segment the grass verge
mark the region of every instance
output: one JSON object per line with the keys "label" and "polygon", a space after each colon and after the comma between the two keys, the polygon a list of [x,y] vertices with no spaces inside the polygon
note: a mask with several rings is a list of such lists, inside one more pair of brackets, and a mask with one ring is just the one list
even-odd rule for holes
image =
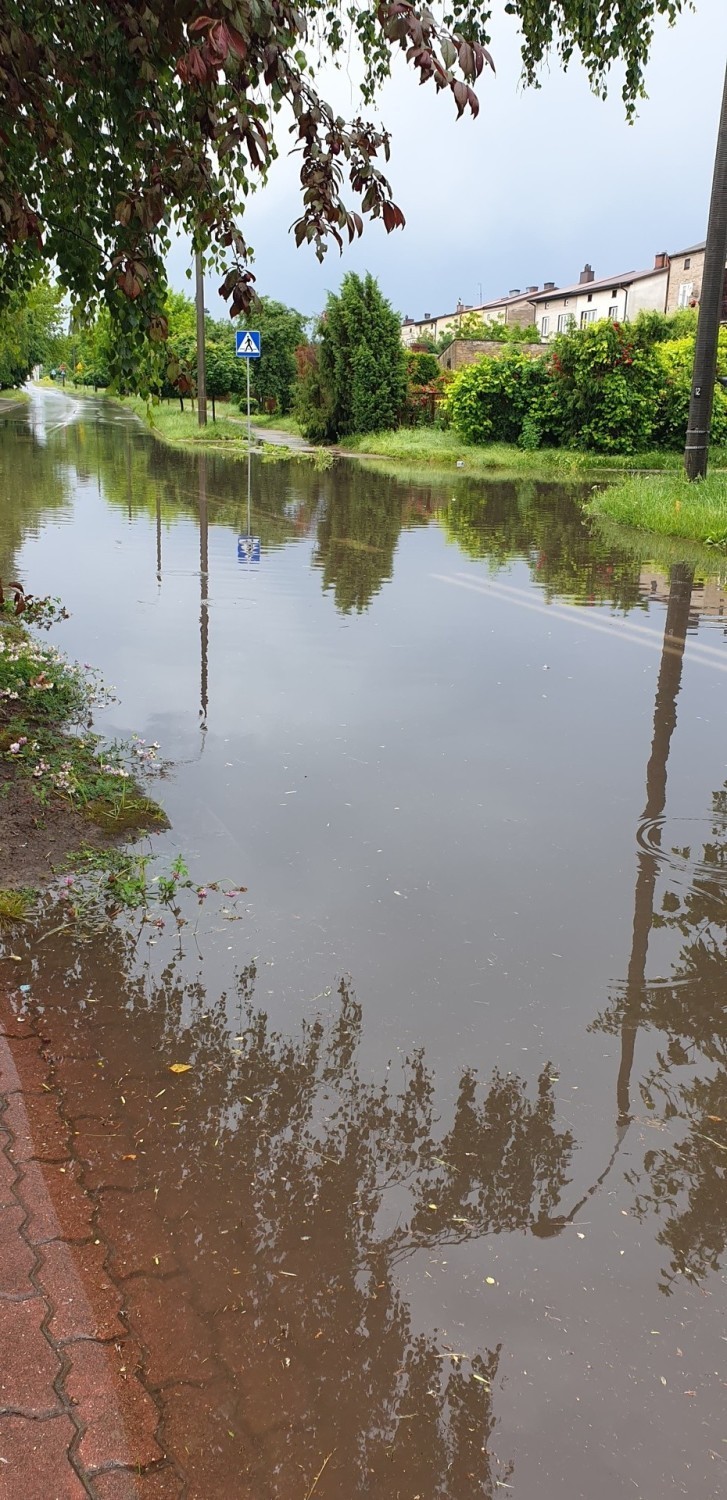
{"label": "grass verge", "polygon": [[682,473],[655,475],[633,475],[598,492],[588,503],[588,511],[595,516],[605,516],[620,525],[662,535],[688,538],[709,546],[727,549],[727,473],[709,473],[703,481],[689,483]]}
{"label": "grass verge", "polygon": [[208,411],[208,426],[200,428],[196,410],[188,409],[181,411],[177,405],[161,403],[148,405],[144,398],[133,396],[113,396],[111,399],[133,411],[144,422],[155,437],[175,448],[211,448],[247,452],[246,432],[238,410],[229,403],[217,403],[216,422],[211,420],[211,406]]}
{"label": "grass verge", "polygon": [[[158,748],[136,739],[127,744],[109,745],[87,729],[92,708],[110,697],[96,674],[69,661],[57,649],[40,641],[27,627],[25,621],[47,626],[64,614],[57,601],[27,599],[21,596],[0,606],[0,848],[4,857],[3,884],[18,889],[29,883],[24,876],[45,868],[51,851],[56,857],[77,846],[80,830],[95,826],[99,836],[110,837],[168,826],[163,810],[143,790],[134,772],[154,769]],[[15,611],[18,602],[24,608],[22,624]]]}
{"label": "grass verge", "polygon": [[[650,470],[679,470],[683,461],[680,453],[664,450],[654,450],[635,455],[604,455],[564,449],[523,450],[509,444],[492,444],[480,447],[465,444],[452,429],[423,428],[403,428],[389,432],[351,436],[340,445],[343,451],[431,466],[445,467],[458,464],[471,474],[486,474],[494,471],[543,477],[576,476],[604,470],[626,472]],[[727,449],[715,449],[712,455],[713,466],[727,468]]]}

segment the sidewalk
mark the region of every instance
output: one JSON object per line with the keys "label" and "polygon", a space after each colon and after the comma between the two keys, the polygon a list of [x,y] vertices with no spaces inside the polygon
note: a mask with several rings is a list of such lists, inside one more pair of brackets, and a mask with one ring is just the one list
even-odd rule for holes
{"label": "sidewalk", "polygon": [[69,1129],[50,1081],[43,1036],[31,1020],[18,1019],[5,999],[0,996],[0,1497],[8,1500],[181,1500],[188,1491],[185,1476],[166,1456],[159,1440],[162,1409],[143,1381],[144,1351],[124,1320],[124,1291],[107,1271],[110,1249],[99,1230],[95,1203],[82,1184],[80,1167],[71,1154]]}

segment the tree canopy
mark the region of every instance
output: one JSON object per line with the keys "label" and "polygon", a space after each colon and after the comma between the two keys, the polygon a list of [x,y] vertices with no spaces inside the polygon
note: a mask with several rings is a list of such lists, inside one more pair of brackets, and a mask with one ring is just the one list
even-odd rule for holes
{"label": "tree canopy", "polygon": [[345,122],[316,88],[317,58],[346,56],[352,36],[363,58],[362,103],[369,106],[400,49],[421,81],[452,95],[458,115],[479,110],[473,86],[493,61],[487,49],[488,27],[495,7],[509,13],[520,28],[524,78],[531,83],[551,49],[566,68],[577,51],[595,91],[603,93],[613,64],[624,64],[623,96],[629,113],[641,92],[656,17],[673,22],[689,0],[549,0],[443,0],[434,10],[403,0],[382,0],[374,6],[315,0],[209,0],[204,6],[193,0],[114,0],[91,6],[84,0],[6,0],[0,14],[0,296],[35,277],[39,263],[56,264],[62,286],[84,307],[105,298],[117,331],[113,356],[121,376],[135,370],[141,345],[149,342],[161,352],[166,340],[164,259],[173,229],[181,228],[225,273],[220,287],[234,317],[247,311],[254,300],[254,278],[239,212],[248,193],[265,178],[281,138],[274,119],[285,106],[299,163],[303,207],[293,227],[297,243],[310,242],[321,257],[330,239],[340,245],[362,233],[364,216],[380,218],[389,232],[405,223],[382,168],[389,155],[388,131],[359,115]]}

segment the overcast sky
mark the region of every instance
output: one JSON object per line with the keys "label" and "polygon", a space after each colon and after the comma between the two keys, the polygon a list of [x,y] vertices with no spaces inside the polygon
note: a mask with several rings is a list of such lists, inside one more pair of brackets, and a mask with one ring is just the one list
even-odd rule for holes
{"label": "overcast sky", "polygon": [[[659,250],[673,252],[704,238],[727,45],[726,0],[696,0],[696,14],[683,16],[674,29],[658,25],[646,79],[648,98],[640,103],[637,123],[627,126],[616,77],[606,103],[592,96],[579,65],[562,75],[554,62],[537,91],[521,88],[517,31],[511,18],[503,16],[493,28],[492,51],[498,74],[485,73],[479,83],[480,115],[456,120],[452,97],[418,85],[402,58],[380,100],[380,115],[394,138],[389,173],[395,198],[407,217],[406,229],[387,236],[378,224],[366,224],[363,239],[340,256],[333,246],[320,266],[309,246],[296,250],[289,228],[299,211],[298,160],[281,153],[266,187],[250,201],[242,226],[254,249],[258,290],[314,315],[322,309],[327,291],[336,289],[345,270],[372,271],[399,314],[414,317],[452,310],[459,298],[470,304],[546,280],[568,285],[589,260],[597,277],[648,267]],[[345,74],[326,79],[327,96],[343,114],[359,108],[356,93]],[[188,246],[181,241],[169,259],[171,284],[187,291]],[[220,317],[226,308],[214,291],[219,277],[211,277],[206,299],[209,310]]]}

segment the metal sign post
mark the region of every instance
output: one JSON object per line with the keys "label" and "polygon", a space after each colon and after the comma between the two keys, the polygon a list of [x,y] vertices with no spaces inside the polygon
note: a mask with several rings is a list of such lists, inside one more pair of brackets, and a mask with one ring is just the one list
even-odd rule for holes
{"label": "metal sign post", "polygon": [[247,377],[246,381],[247,389],[247,412],[248,446],[251,442],[250,380],[250,360],[261,358],[261,336],[259,331],[243,330],[237,330],[235,335],[236,343],[235,355],[246,360]]}
{"label": "metal sign post", "polygon": [[260,562],[260,538],[251,535],[251,414],[250,391],[250,360],[261,358],[261,336],[259,331],[240,330],[236,332],[236,356],[246,360],[247,421],[248,450],[247,457],[247,531],[245,535],[238,537],[238,559],[248,562]]}

